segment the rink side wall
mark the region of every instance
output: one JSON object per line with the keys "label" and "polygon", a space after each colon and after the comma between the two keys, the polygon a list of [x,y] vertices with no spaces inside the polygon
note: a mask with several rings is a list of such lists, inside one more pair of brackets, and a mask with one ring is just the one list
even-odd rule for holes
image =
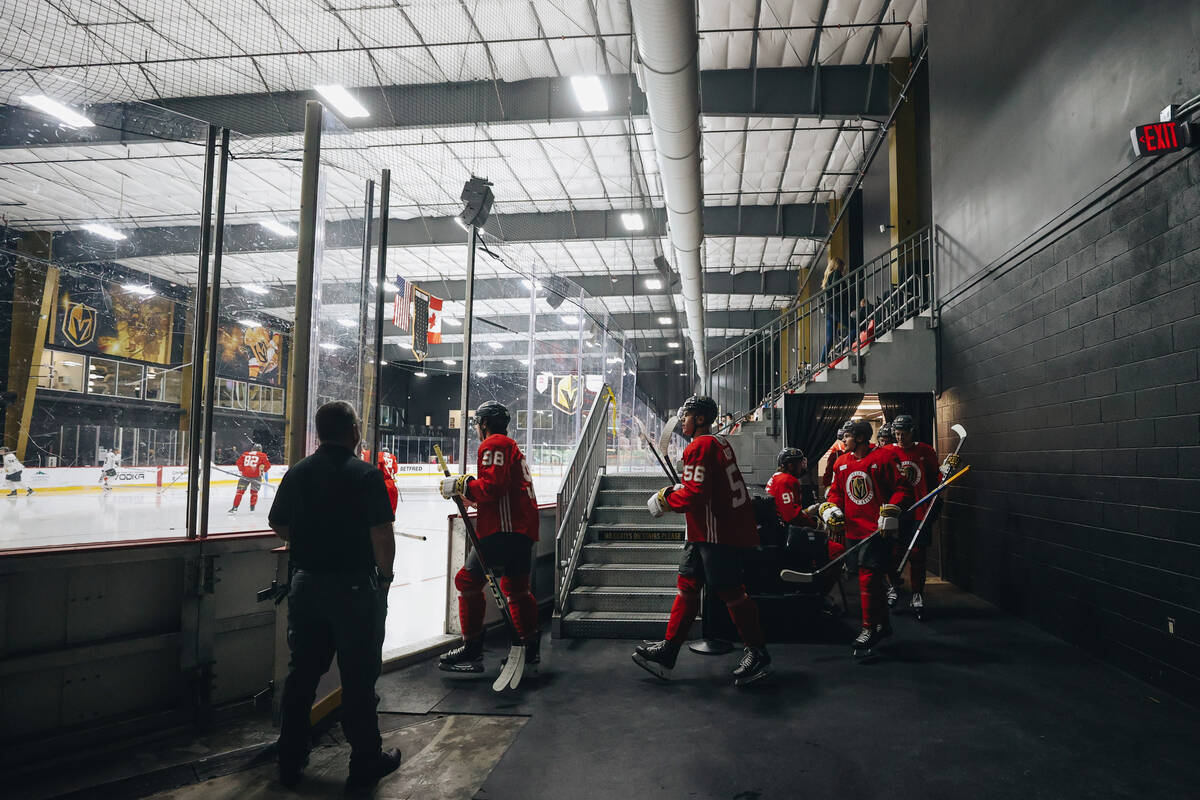
{"label": "rink side wall", "polygon": [[962,455],[973,466],[959,490],[950,492],[942,529],[947,578],[1181,698],[1200,704],[1200,382],[1200,150],[1134,164],[1128,129],[1158,119],[1158,109],[1200,93],[1200,5],[1174,2],[1019,4],[932,0],[930,4],[930,90],[932,185],[935,221],[943,230],[939,265],[940,329],[939,451],[954,446],[949,426],[961,422],[970,434]]}

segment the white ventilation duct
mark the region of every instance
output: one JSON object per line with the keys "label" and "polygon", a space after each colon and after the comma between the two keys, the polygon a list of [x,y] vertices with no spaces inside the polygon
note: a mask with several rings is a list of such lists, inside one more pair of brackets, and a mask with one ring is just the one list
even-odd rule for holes
{"label": "white ventilation duct", "polygon": [[681,291],[701,389],[707,391],[709,376],[706,350],[701,258],[703,197],[701,171],[701,146],[697,24],[694,0],[631,0],[631,9],[640,65],[637,70],[639,82],[646,96],[656,155],[666,202],[670,240],[681,279]]}

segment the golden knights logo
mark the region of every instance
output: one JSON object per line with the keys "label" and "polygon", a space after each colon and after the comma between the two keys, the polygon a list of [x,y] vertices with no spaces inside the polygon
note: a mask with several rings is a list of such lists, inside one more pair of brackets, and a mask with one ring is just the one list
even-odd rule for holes
{"label": "golden knights logo", "polygon": [[912,461],[905,460],[901,462],[900,471],[905,480],[912,486],[918,486],[922,477],[922,473],[918,464]]}
{"label": "golden knights logo", "polygon": [[851,473],[846,480],[846,492],[850,500],[859,505],[867,505],[873,498],[873,482],[866,472],[858,470]]}
{"label": "golden knights logo", "polygon": [[84,347],[90,344],[95,338],[97,326],[97,309],[82,303],[73,303],[68,305],[64,314],[61,330],[67,342],[76,347]]}
{"label": "golden knights logo", "polygon": [[552,406],[568,414],[574,413],[579,407],[582,397],[582,383],[579,376],[573,375],[558,377],[554,380],[554,388],[552,396]]}

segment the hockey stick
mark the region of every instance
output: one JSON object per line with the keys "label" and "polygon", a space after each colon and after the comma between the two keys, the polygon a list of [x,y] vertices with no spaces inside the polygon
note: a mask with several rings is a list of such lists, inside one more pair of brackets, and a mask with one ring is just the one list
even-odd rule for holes
{"label": "hockey stick", "polygon": [[677,482],[671,470],[649,438],[644,425],[640,419],[634,417],[634,423],[638,428],[641,439],[652,454],[668,479]]}
{"label": "hockey stick", "polygon": [[[929,510],[919,523],[907,548],[896,570],[896,575],[902,575],[904,568],[910,557],[912,551],[922,531],[927,520],[929,520],[937,501],[935,500],[930,506]],[[956,424],[950,429],[960,437],[953,455],[956,459],[968,434],[965,429],[961,424]]]}
{"label": "hockey stick", "polygon": [[395,531],[395,534],[402,537],[416,540],[421,541],[427,541],[427,537],[423,535],[420,535],[397,531]]}
{"label": "hockey stick", "polygon": [[[862,547],[881,533],[880,531],[875,531],[814,572],[809,573],[786,569],[780,571],[780,578],[786,582],[801,583],[810,583],[844,561],[849,555]],[[928,494],[912,505],[910,510],[915,508],[935,498],[955,480],[970,469],[968,465],[942,483]]]}
{"label": "hockey stick", "polygon": [[[468,537],[473,546],[493,597],[515,642],[521,641],[507,601],[500,590],[494,574],[484,559],[474,526],[470,519],[462,497],[456,495],[454,499]],[[522,678],[527,650],[523,644],[513,644],[503,669],[492,686],[493,691],[499,692],[506,688],[516,689]],[[433,448],[439,465],[445,477],[451,477],[451,473],[440,446],[435,444]]]}
{"label": "hockey stick", "polygon": [[681,482],[672,462],[669,456],[668,449],[671,439],[675,432],[680,420],[679,414],[675,414],[666,421],[658,441],[658,450],[667,466],[667,473],[669,478],[675,483]]}

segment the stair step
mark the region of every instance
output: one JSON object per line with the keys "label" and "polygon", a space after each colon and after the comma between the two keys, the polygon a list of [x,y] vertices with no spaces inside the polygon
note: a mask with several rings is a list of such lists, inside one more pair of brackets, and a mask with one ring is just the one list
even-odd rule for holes
{"label": "stair step", "polygon": [[592,523],[631,524],[638,524],[652,520],[645,502],[634,505],[597,505],[593,510]]}
{"label": "stair step", "polygon": [[661,612],[629,612],[617,613],[597,611],[570,611],[561,619],[561,632],[564,637],[573,638],[655,639],[662,638],[670,614]]}
{"label": "stair step", "polygon": [[604,541],[586,544],[583,549],[583,564],[678,564],[682,542],[644,542]]}
{"label": "stair step", "polygon": [[578,566],[576,572],[577,579],[581,585],[651,587],[666,587],[675,585],[678,572],[676,564],[644,563],[606,563],[598,564],[586,563]]}
{"label": "stair step", "polygon": [[663,486],[664,475],[657,473],[645,473],[643,474],[621,475],[605,474],[601,484],[601,491],[643,491],[650,493]]}
{"label": "stair step", "polygon": [[679,522],[670,524],[638,523],[593,523],[589,525],[589,531],[595,541],[683,541],[685,537],[686,524],[682,517]]}
{"label": "stair step", "polygon": [[639,612],[668,613],[671,609],[677,590],[673,587],[578,586],[570,592],[569,609],[581,611],[599,611],[616,613]]}

